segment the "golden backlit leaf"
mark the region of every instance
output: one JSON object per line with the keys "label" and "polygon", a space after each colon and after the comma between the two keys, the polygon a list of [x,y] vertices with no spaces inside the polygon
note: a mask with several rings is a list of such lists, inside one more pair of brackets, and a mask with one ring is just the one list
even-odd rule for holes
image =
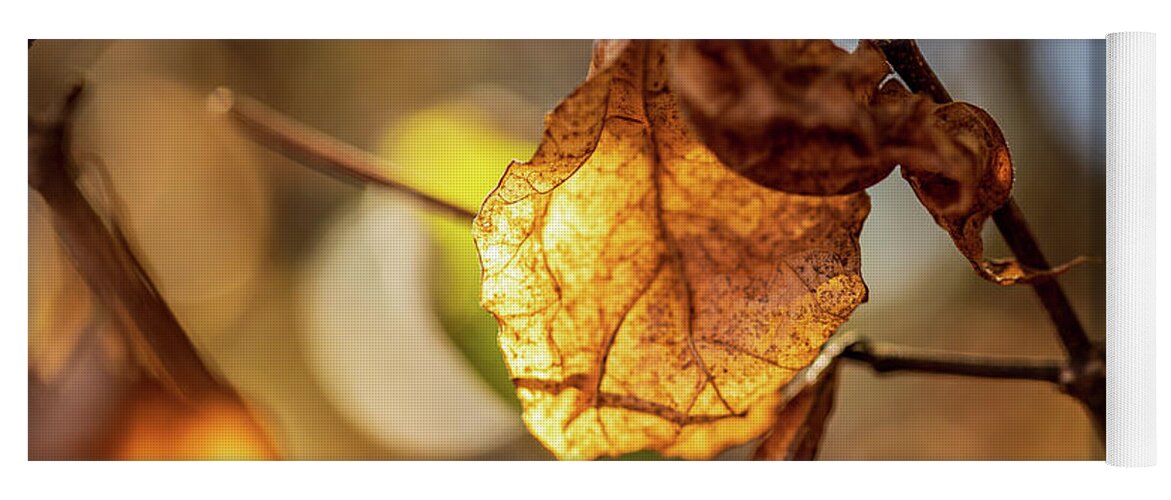
{"label": "golden backlit leaf", "polygon": [[475,220],[473,233],[482,262],[482,305],[498,318],[500,344],[524,408],[524,420],[533,434],[560,459],[591,459],[651,448],[671,457],[704,458],[764,434],[774,422],[782,385],[815,357],[820,347],[867,295],[860,273],[858,238],[870,205],[867,194],[809,198],[765,189],[725,168],[685,125],[667,83],[667,42],[599,43],[590,77],[547,116],[544,139],[530,162],[513,162]]}

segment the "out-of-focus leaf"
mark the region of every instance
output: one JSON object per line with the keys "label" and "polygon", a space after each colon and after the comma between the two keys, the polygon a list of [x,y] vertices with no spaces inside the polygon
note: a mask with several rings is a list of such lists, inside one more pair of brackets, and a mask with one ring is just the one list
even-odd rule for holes
{"label": "out-of-focus leaf", "polygon": [[671,82],[686,113],[706,145],[728,166],[761,185],[788,193],[824,196],[851,193],[864,189],[887,177],[896,163],[882,153],[888,127],[868,106],[889,69],[880,51],[870,44],[860,44],[856,52],[848,53],[827,40],[675,41],[671,53]]}
{"label": "out-of-focus leaf", "polygon": [[[29,134],[29,185],[39,193],[50,210],[52,225],[64,252],[89,289],[104,307],[116,324],[139,367],[180,397],[194,397],[204,393],[226,391],[221,383],[209,372],[166,302],[162,299],[142,264],[131,250],[125,235],[115,221],[108,227],[73,181],[72,157],[66,149],[74,145],[69,141],[72,119],[83,87],[78,85],[62,99],[63,105],[47,119],[30,120]],[[68,344],[68,350],[74,350],[72,339]]]}
{"label": "out-of-focus leaf", "polygon": [[74,116],[70,151],[79,169],[78,185],[98,214],[118,224],[159,292],[197,346],[201,348],[221,337],[237,333],[232,329],[261,285],[268,261],[271,210],[258,149],[221,116],[206,111],[202,92],[193,91],[182,82],[136,68],[151,57],[129,44],[115,43],[91,70],[83,101]]}
{"label": "out-of-focus leaf", "polygon": [[982,278],[1007,285],[1061,273],[1079,261],[1052,269],[1030,269],[1012,260],[985,260],[980,232],[991,213],[1008,201],[1013,183],[1013,167],[1006,142],[995,120],[977,106],[960,102],[938,104],[924,94],[913,94],[897,80],[889,80],[892,71],[875,43],[863,40],[851,54],[824,40],[721,41],[681,41],[673,43],[671,71],[672,83],[694,128],[722,161],[754,182],[782,192],[813,195],[836,195],[862,190],[885,178],[897,164],[923,204]]}
{"label": "out-of-focus leaf", "polygon": [[524,419],[532,433],[561,459],[587,459],[651,448],[671,457],[709,458],[726,448],[761,436],[775,420],[781,386],[813,359],[822,343],[867,296],[860,272],[858,237],[870,203],[865,193],[831,197],[806,197],[768,190],[729,171],[689,130],[668,87],[666,42],[600,43],[589,78],[547,116],[545,138],[529,163],[513,162],[482,208],[472,228],[483,266],[482,303],[500,322],[499,340],[525,410]]}

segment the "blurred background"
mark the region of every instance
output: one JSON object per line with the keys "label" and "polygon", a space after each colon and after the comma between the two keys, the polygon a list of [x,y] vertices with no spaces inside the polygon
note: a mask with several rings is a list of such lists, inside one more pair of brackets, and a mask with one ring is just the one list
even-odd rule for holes
{"label": "blurred background", "polygon": [[[529,159],[542,134],[542,117],[586,76],[591,41],[45,41],[29,48],[29,110],[36,113],[59,100],[79,73],[90,82],[75,118],[71,148],[80,170],[79,185],[100,214],[117,220],[207,365],[240,393],[247,405],[213,401],[187,406],[133,372],[111,322],[62,251],[39,194],[29,189],[29,459],[551,459],[525,429],[495,340],[496,322],[478,306],[479,266],[467,223],[430,213],[400,195],[327,176],[256,145],[223,116],[207,111],[206,96],[224,85],[385,160],[384,169],[473,210],[495,185],[510,159]],[[985,108],[1002,125],[1018,169],[1015,195],[1051,262],[1063,262],[1082,255],[1099,259],[1060,278],[1092,339],[1105,338],[1105,64],[1103,40],[989,41],[922,40],[920,46],[954,97]],[[1081,407],[1049,384],[913,374],[877,376],[866,367],[847,362],[819,459],[1099,460],[1105,456]],[[872,294],[844,327],[890,342],[976,353],[1059,356],[1063,352],[1049,321],[1028,287],[999,287],[978,279],[897,174],[871,189],[873,211],[863,231],[863,274]],[[990,223],[985,233],[988,256],[1010,255]],[[751,446],[726,451],[721,459],[747,458]]]}

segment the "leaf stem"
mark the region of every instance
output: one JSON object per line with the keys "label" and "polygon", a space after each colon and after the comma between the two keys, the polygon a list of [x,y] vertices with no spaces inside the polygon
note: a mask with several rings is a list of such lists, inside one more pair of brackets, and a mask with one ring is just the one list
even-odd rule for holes
{"label": "leaf stem", "polygon": [[330,175],[349,177],[405,193],[438,212],[469,221],[475,217],[476,211],[426,192],[420,188],[387,173],[387,162],[369,153],[294,120],[249,97],[222,87],[208,95],[207,107],[210,111],[229,115],[259,144],[298,162],[314,167]]}
{"label": "leaf stem", "polygon": [[[1094,420],[1100,439],[1105,441],[1105,351],[1091,343],[1059,282],[1053,277],[1040,277],[1030,284],[1056,327],[1057,333],[1069,357],[1073,380],[1064,386],[1067,392],[1083,402]],[[912,91],[930,95],[935,102],[941,104],[952,102],[952,98],[928,63],[914,40],[875,40],[891,65]],[[1022,265],[1036,269],[1051,269],[1018,204],[1011,198],[992,214],[996,226],[1010,248]]]}
{"label": "leaf stem", "polygon": [[815,460],[835,402],[838,382],[837,362],[830,364],[824,371],[818,382],[805,388],[795,397],[787,401],[781,410],[771,433],[763,440],[754,453],[753,460],[769,460],[804,461]]}
{"label": "leaf stem", "polygon": [[928,94],[936,104],[944,104],[953,102],[951,95],[923,56],[916,42],[910,39],[897,39],[893,40],[874,40],[891,66],[912,92]]}

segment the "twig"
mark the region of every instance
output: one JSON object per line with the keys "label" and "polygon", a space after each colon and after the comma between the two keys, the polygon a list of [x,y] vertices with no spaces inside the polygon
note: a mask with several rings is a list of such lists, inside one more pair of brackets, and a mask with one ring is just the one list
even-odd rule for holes
{"label": "twig", "polygon": [[250,134],[256,142],[276,152],[318,169],[330,175],[347,176],[405,193],[438,212],[469,221],[475,217],[476,211],[442,199],[404,181],[386,174],[386,162],[373,155],[287,117],[251,98],[221,87],[208,96],[208,108],[214,112],[227,113]]}
{"label": "twig", "polygon": [[[1094,420],[1100,439],[1105,442],[1105,352],[1091,343],[1060,284],[1054,277],[1041,277],[1030,284],[1056,327],[1057,333],[1070,359],[1071,370],[1065,375],[1073,378],[1064,384],[1066,391],[1083,402]],[[876,40],[877,44],[893,68],[913,92],[923,92],[940,104],[952,102],[951,96],[925,59],[914,40]],[[1036,269],[1051,269],[1017,203],[1011,198],[993,214],[994,223],[1010,248],[1022,265]]]}
{"label": "twig", "polygon": [[973,354],[905,346],[871,340],[851,332],[843,332],[834,336],[824,345],[820,354],[810,366],[798,373],[782,392],[786,399],[790,399],[819,381],[836,359],[848,359],[866,364],[879,373],[897,372],[901,371],[992,378],[1044,381],[1064,386],[1069,378],[1068,367],[1062,360],[1022,356],[1000,356]]}
{"label": "twig", "polygon": [[938,104],[954,102],[946,88],[927,62],[914,40],[904,39],[895,40],[874,40],[892,67],[907,85],[911,91],[928,95]]}
{"label": "twig", "polygon": [[[1075,364],[1082,364],[1088,361],[1094,349],[1060,284],[1052,277],[1040,277],[1031,284],[1054,324],[1068,353]],[[1022,265],[1035,269],[1049,269],[1051,266],[1041,251],[1020,208],[1014,199],[1010,198],[1007,203],[993,213],[993,219],[1000,233]]]}
{"label": "twig", "polygon": [[61,109],[48,119],[29,119],[29,185],[40,193],[52,212],[52,224],[67,255],[90,289],[109,312],[142,364],[164,385],[180,396],[188,399],[212,393],[235,395],[208,371],[173,313],[157,290],[115,223],[108,227],[87,201],[74,182],[69,151],[69,134],[72,115],[81,94],[82,86],[80,82],[70,93]]}
{"label": "twig", "polygon": [[842,354],[842,358],[863,362],[879,373],[904,371],[992,378],[1045,381],[1061,385],[1066,371],[1065,364],[1057,360],[1020,356],[990,356],[901,346],[862,339],[850,345]]}

